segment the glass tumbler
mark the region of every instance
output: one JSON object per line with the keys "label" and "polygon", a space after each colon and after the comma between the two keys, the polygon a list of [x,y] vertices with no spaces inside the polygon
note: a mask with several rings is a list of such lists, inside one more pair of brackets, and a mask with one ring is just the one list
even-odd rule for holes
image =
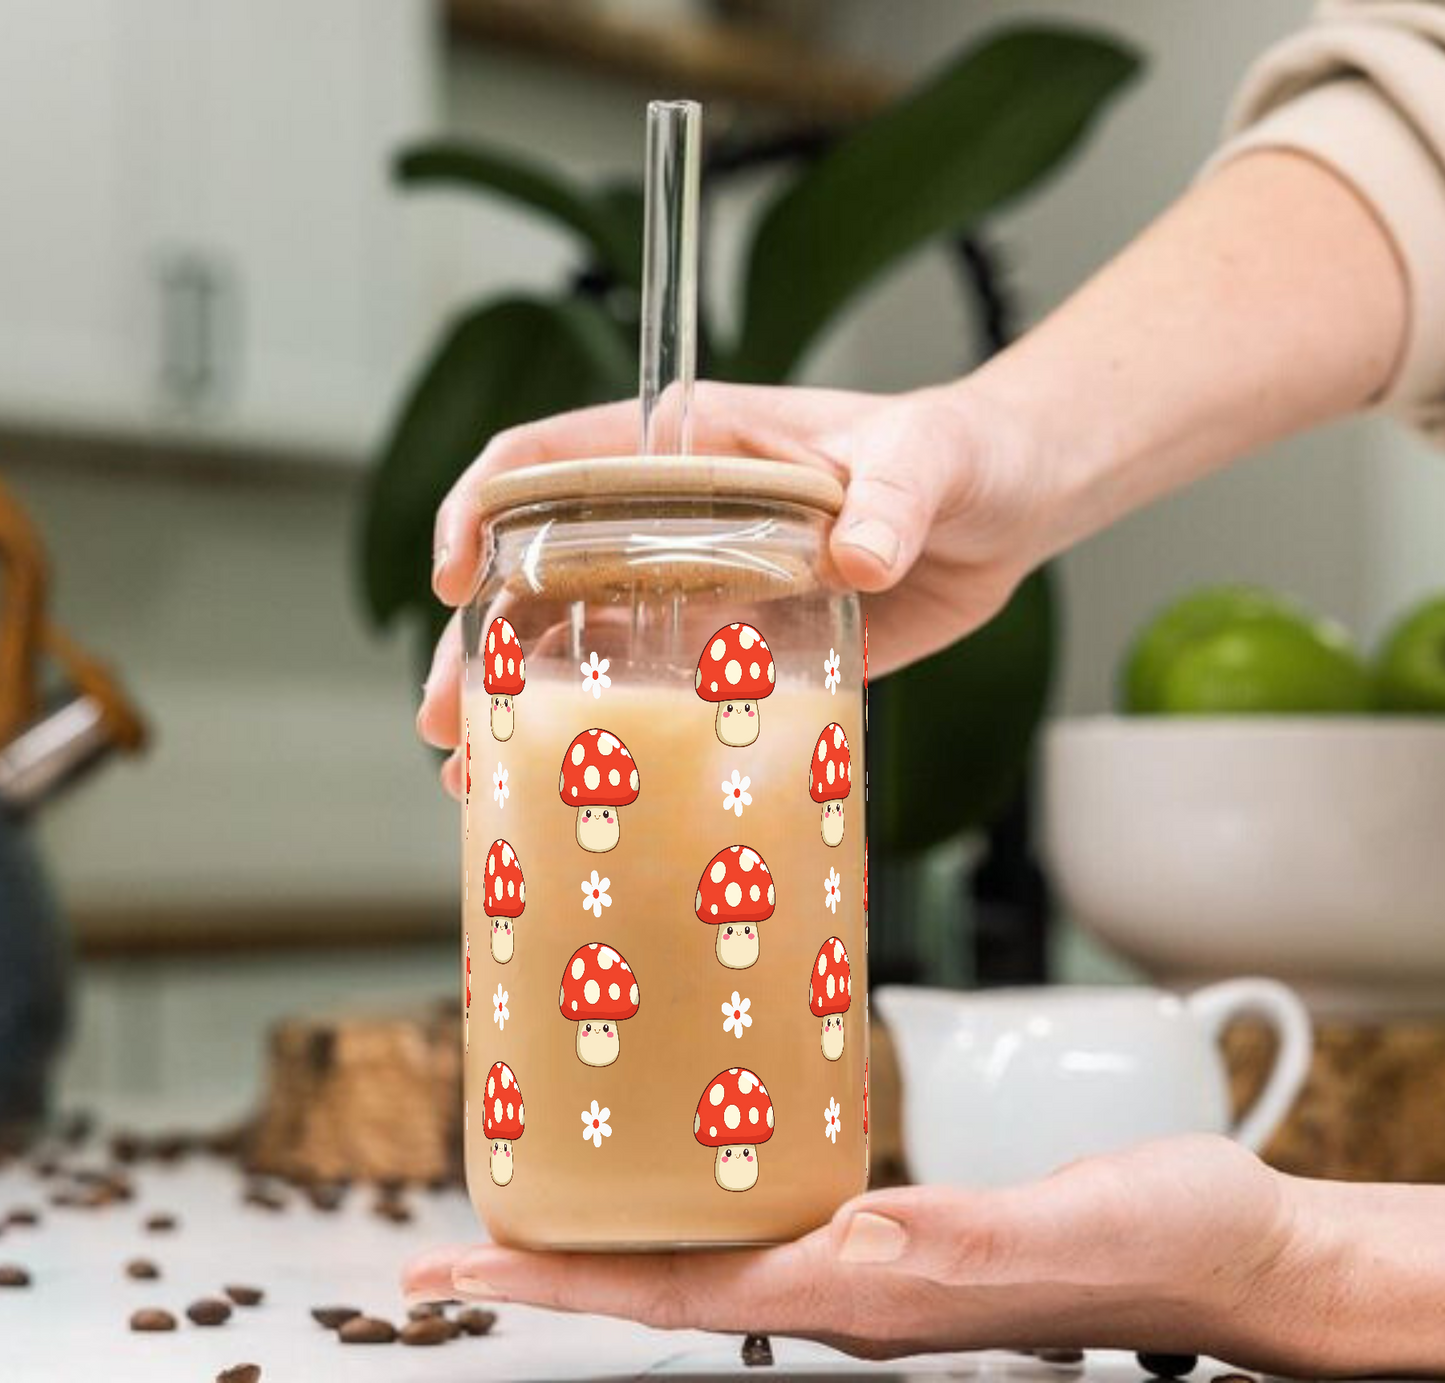
{"label": "glass tumbler", "polygon": [[471,1198],[492,1236],[503,1243],[574,1248],[756,1244],[792,1238],[819,1225],[867,1182],[867,1050],[863,639],[858,602],[829,576],[826,535],[843,497],[836,479],[808,468],[752,459],[634,457],[558,463],[493,477],[480,501],[489,554],[483,585],[464,617],[464,900],[466,1164]]}

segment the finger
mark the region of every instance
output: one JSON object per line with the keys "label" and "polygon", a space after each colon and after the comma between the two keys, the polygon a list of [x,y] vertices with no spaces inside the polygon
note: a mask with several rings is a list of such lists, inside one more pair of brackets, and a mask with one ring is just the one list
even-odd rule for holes
{"label": "finger", "polygon": [[830,538],[830,552],[843,580],[861,591],[881,591],[898,583],[918,559],[940,507],[949,490],[957,445],[957,420],[939,405],[914,400],[906,405],[881,411],[867,424],[837,439],[829,448],[844,462],[850,475],[845,501]]}
{"label": "finger", "polygon": [[481,529],[476,517],[478,494],[490,478],[505,471],[550,460],[625,454],[636,450],[638,435],[638,404],[633,400],[571,411],[500,432],[490,440],[478,458],[456,482],[437,512],[434,530],[432,585],[439,599],[455,607],[469,599],[479,579],[482,565]]}
{"label": "finger", "polygon": [[443,763],[439,774],[442,787],[452,798],[460,802],[464,795],[462,779],[463,773],[461,749],[452,751]]}
{"label": "finger", "polygon": [[460,612],[453,612],[434,651],[432,664],[423,687],[423,697],[416,719],[417,734],[427,743],[437,748],[448,749],[456,746],[460,739],[462,659]]}
{"label": "finger", "polygon": [[[1093,1161],[1032,1183],[988,1191],[933,1187],[910,1187],[870,1193],[841,1208],[831,1225],[840,1262],[878,1267],[945,1286],[1004,1288],[1039,1282],[1093,1283],[1100,1258],[1116,1247],[1118,1198]],[[1118,1188],[1128,1199],[1128,1187]]]}
{"label": "finger", "polygon": [[409,1305],[453,1300],[452,1273],[454,1266],[470,1249],[462,1243],[432,1248],[413,1258],[404,1266],[401,1278],[401,1285],[404,1297]]}
{"label": "finger", "polygon": [[770,1249],[684,1254],[640,1254],[534,1253],[491,1246],[471,1251],[455,1265],[452,1280],[453,1293],[463,1298],[524,1302],[556,1309],[623,1317],[662,1329],[697,1328],[725,1331],[837,1335],[836,1307],[841,1294],[828,1292],[825,1230],[795,1242]]}

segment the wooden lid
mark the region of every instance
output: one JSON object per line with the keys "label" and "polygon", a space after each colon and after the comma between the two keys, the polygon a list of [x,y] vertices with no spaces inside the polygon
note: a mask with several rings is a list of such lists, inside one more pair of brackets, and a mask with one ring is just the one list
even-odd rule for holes
{"label": "wooden lid", "polygon": [[573,500],[683,499],[786,502],[813,508],[833,517],[840,512],[844,497],[843,483],[829,473],[807,465],[755,458],[699,456],[621,456],[551,462],[504,472],[488,479],[478,492],[478,517],[485,521],[527,504]]}

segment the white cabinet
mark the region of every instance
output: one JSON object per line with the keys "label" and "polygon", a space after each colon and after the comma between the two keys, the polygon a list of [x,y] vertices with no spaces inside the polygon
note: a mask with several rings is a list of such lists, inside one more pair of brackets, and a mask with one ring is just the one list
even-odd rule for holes
{"label": "white cabinet", "polygon": [[185,437],[196,441],[360,455],[373,445],[436,320],[438,304],[429,292],[424,221],[390,183],[389,158],[401,144],[435,130],[440,85],[431,6],[420,0],[115,0],[0,0],[0,424]]}

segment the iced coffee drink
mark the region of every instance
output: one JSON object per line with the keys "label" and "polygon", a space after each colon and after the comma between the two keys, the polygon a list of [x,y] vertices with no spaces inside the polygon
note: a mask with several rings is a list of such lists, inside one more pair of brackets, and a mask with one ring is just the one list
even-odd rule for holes
{"label": "iced coffee drink", "polygon": [[[812,576],[798,553],[820,551],[817,515],[779,512],[770,542],[753,538],[757,580],[697,557],[699,532],[735,533],[736,520],[670,524],[643,548],[657,562],[644,581],[624,559],[597,560],[610,541],[625,553],[643,533],[631,524],[621,540],[577,519],[587,562],[537,561],[537,532],[559,543],[561,523],[528,525],[498,549],[508,567],[478,601],[469,624],[464,721],[469,783],[464,819],[465,950],[470,960],[465,1112],[469,1187],[480,1214],[498,1240],[536,1245],[586,1247],[770,1242],[816,1227],[864,1185],[867,1033],[863,914],[864,817],[862,667],[856,604]],[[504,692],[496,675],[498,650],[518,669]]]}

